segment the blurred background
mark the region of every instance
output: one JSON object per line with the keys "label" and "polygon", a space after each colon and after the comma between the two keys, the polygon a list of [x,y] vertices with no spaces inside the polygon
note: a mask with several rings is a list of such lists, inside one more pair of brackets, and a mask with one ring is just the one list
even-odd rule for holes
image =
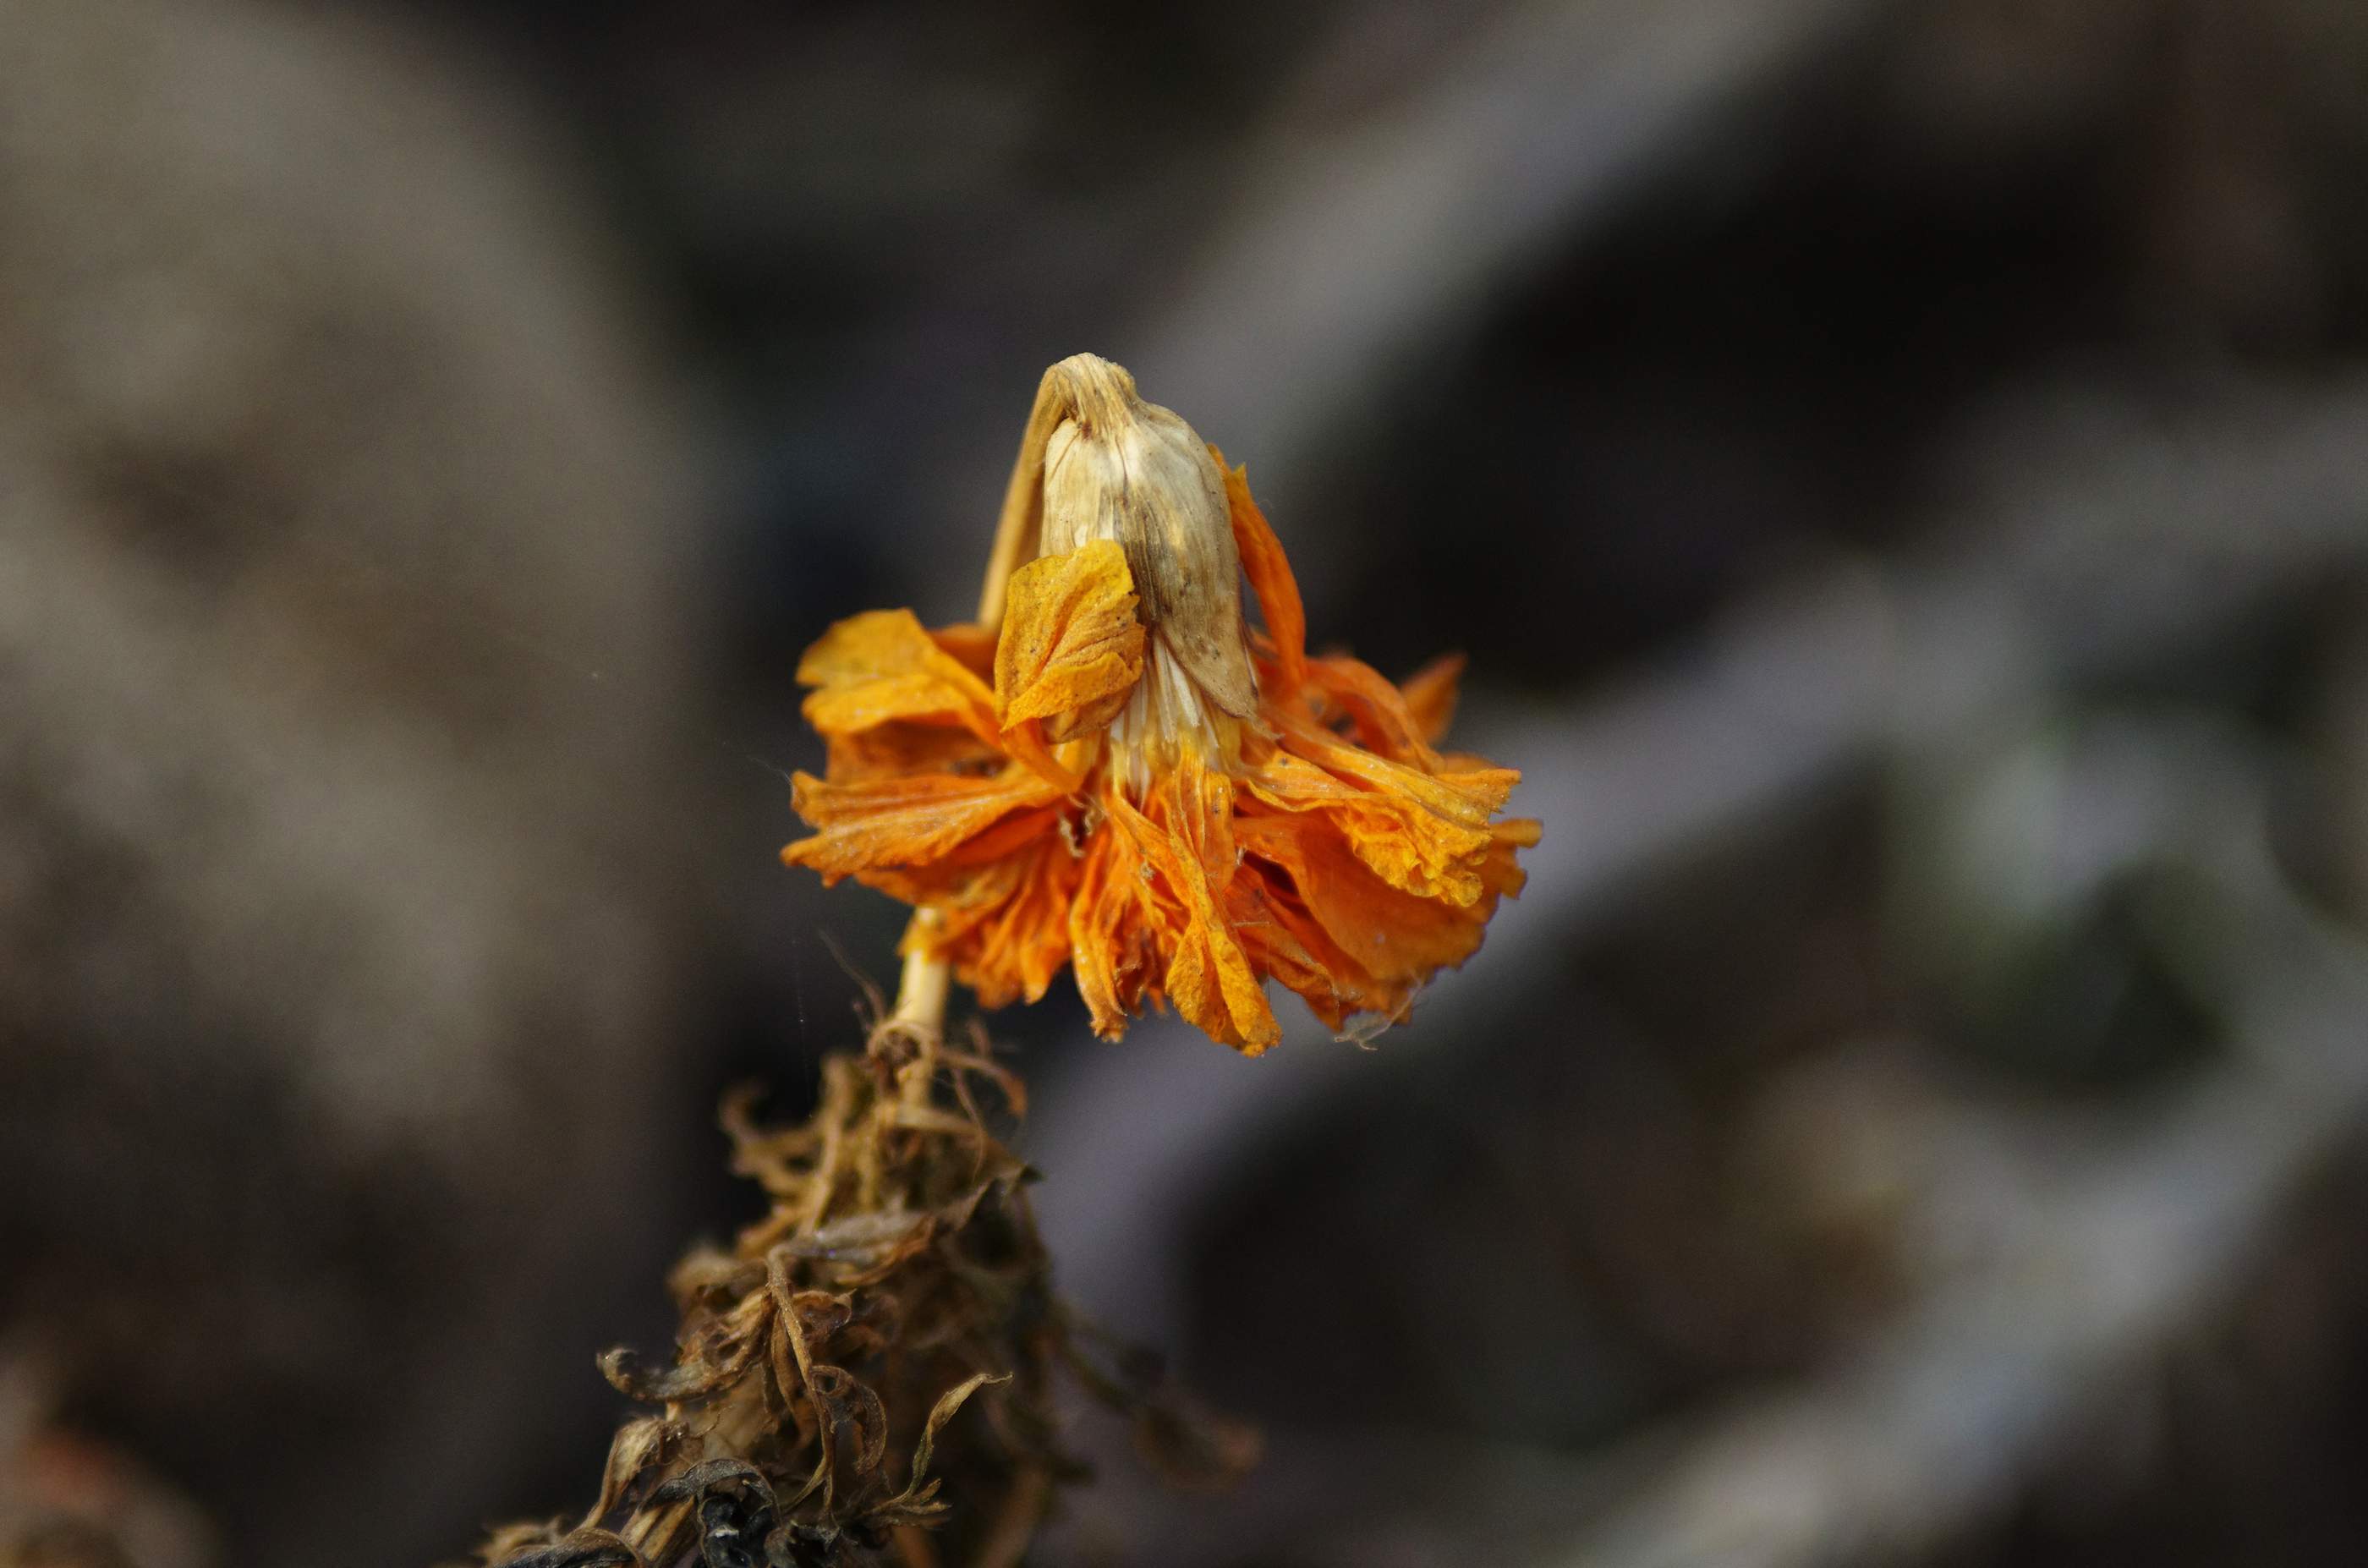
{"label": "blurred background", "polygon": [[1097,1044],[1069,988],[995,1025],[1038,1095],[1022,1143],[1066,1290],[1268,1434],[1266,1464],[1227,1495],[1170,1496],[1088,1422],[1100,1469],[1030,1561],[1070,1564],[2332,1563],[2368,1547],[2368,12],[2348,0],[1342,0],[1156,7],[615,0],[0,0],[0,1540],[30,1562],[399,1566],[464,1555],[489,1521],[583,1508],[622,1403],[592,1369],[598,1348],[666,1342],[669,1260],[758,1211],[723,1170],[715,1097],[750,1075],[796,1115],[820,1052],[854,1044],[859,976],[893,977],[894,905],[784,870],[800,650],[831,619],[875,605],[964,617],[1038,372],[1080,348],[1112,356],[1248,471],[1301,574],[1315,633],[1399,676],[1449,646],[1473,659],[1457,742],[1520,767],[1547,837],[1483,952],[1369,1051],[1307,1022],[1254,1063],[1168,1024]]}

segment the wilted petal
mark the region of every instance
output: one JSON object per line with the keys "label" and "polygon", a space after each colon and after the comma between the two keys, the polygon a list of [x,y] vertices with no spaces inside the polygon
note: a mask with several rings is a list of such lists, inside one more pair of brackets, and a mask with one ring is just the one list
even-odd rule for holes
{"label": "wilted petal", "polygon": [[1307,690],[1326,716],[1346,718],[1352,739],[1392,761],[1410,764],[1428,771],[1436,771],[1439,761],[1424,726],[1399,688],[1367,665],[1344,655],[1331,655],[1308,661]]}
{"label": "wilted petal", "polygon": [[[998,1007],[1016,1000],[1039,1001],[1070,957],[1068,913],[1082,869],[1082,860],[1049,825],[1025,845],[977,869],[966,882],[947,888],[930,903],[940,911],[943,926],[932,944],[952,960],[958,978],[976,993],[982,1007]],[[917,925],[905,938],[907,948],[922,938]]]}
{"label": "wilted petal", "polygon": [[1251,768],[1243,784],[1258,803],[1281,812],[1323,814],[1359,859],[1394,889],[1423,898],[1438,898],[1456,905],[1469,905],[1482,895],[1480,862],[1490,844],[1488,793],[1468,794],[1452,783],[1339,745],[1310,746],[1326,759],[1323,767],[1290,752],[1276,750]]}
{"label": "wilted petal", "polygon": [[793,806],[818,834],[784,848],[784,862],[812,867],[828,881],[874,868],[919,866],[954,858],[1009,813],[1057,801],[1060,793],[1027,769],[1012,768],[988,778],[938,773],[833,783],[801,772],[793,778]]}
{"label": "wilted petal", "polygon": [[1142,674],[1145,631],[1136,613],[1138,600],[1122,549],[1112,540],[1096,540],[1061,555],[1044,557],[1019,569],[1011,579],[994,666],[1005,729],[1030,721],[1044,722],[1046,738],[1056,742],[1108,723]]}
{"label": "wilted petal", "polygon": [[1425,742],[1434,745],[1446,734],[1456,707],[1459,681],[1467,661],[1462,653],[1452,653],[1434,658],[1398,687],[1406,709]]}
{"label": "wilted petal", "polygon": [[1073,963],[1080,994],[1088,1007],[1096,1035],[1114,1040],[1121,1036],[1130,1012],[1157,971],[1150,967],[1157,954],[1136,902],[1144,863],[1132,835],[1105,830],[1094,833],[1087,841],[1069,915]]}
{"label": "wilted petal", "polygon": [[977,676],[939,644],[907,609],[871,611],[837,623],[807,651],[796,674],[800,683],[815,687],[803,708],[808,722],[825,736],[848,735],[896,721],[928,721],[962,726],[991,744],[999,735],[993,692]]}
{"label": "wilted petal", "polygon": [[1153,873],[1137,892],[1168,957],[1161,989],[1178,1014],[1221,1042],[1255,1055],[1281,1038],[1261,983],[1224,914],[1215,874],[1229,878],[1233,869],[1229,782],[1187,758],[1151,805],[1156,817],[1141,812],[1116,795],[1109,802],[1114,826],[1130,837]]}
{"label": "wilted petal", "polygon": [[1279,540],[1251,497],[1244,468],[1225,468],[1221,451],[1212,445],[1211,451],[1224,474],[1231,527],[1243,570],[1259,607],[1273,653],[1273,675],[1264,694],[1269,700],[1287,700],[1295,695],[1305,675],[1305,623],[1303,601]]}
{"label": "wilted petal", "polygon": [[1284,870],[1318,929],[1376,983],[1398,987],[1425,979],[1439,968],[1458,966],[1478,948],[1497,895],[1484,874],[1475,899],[1463,906],[1406,892],[1390,885],[1368,867],[1327,818],[1321,816],[1276,816],[1244,819],[1235,829],[1246,854]]}

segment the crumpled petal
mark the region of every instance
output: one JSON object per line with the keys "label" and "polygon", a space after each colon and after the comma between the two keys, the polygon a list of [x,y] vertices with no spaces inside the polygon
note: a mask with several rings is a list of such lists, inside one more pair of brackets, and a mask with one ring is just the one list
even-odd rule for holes
{"label": "crumpled petal", "polygon": [[1182,1017],[1218,1040],[1254,1056],[1276,1042],[1281,1032],[1260,982],[1223,910],[1222,891],[1235,870],[1231,816],[1231,783],[1188,754],[1158,786],[1143,812],[1115,794],[1109,802],[1113,826],[1129,838],[1150,877],[1137,877],[1137,905],[1168,959],[1159,991]]}
{"label": "crumpled petal", "polygon": [[1404,706],[1424,741],[1433,745],[1443,737],[1452,720],[1458,695],[1458,686],[1467,660],[1462,653],[1450,653],[1435,658],[1398,686]]}
{"label": "crumpled petal", "polygon": [[1011,834],[1011,846],[983,859],[959,859],[920,869],[882,869],[856,874],[865,884],[939,913],[933,935],[918,921],[909,926],[901,948],[908,952],[924,943],[951,961],[957,978],[975,992],[983,1007],[996,1008],[1016,1000],[1039,1001],[1071,956],[1068,918],[1084,862],[1068,846],[1052,812],[1019,813],[965,847],[968,856],[998,847],[990,841]]}
{"label": "crumpled petal", "polygon": [[1044,737],[1054,743],[1109,723],[1142,675],[1145,631],[1136,612],[1138,600],[1123,551],[1114,540],[1096,540],[1065,553],[1039,559],[1017,571],[1010,581],[995,662],[995,684],[1005,730],[1032,720],[1045,722]]}
{"label": "crumpled petal", "polygon": [[1098,830],[1087,840],[1069,915],[1069,935],[1076,982],[1098,1037],[1113,1040],[1121,1037],[1127,1019],[1159,977],[1156,949],[1136,903],[1144,864],[1133,835]]}
{"label": "crumpled petal", "polygon": [[1221,451],[1212,444],[1210,449],[1224,477],[1232,531],[1245,574],[1260,608],[1272,653],[1267,669],[1261,672],[1262,697],[1269,701],[1286,701],[1296,696],[1305,674],[1305,619],[1303,601],[1279,540],[1250,495],[1245,468],[1227,468]]}
{"label": "crumpled petal", "polygon": [[1309,660],[1306,668],[1306,690],[1320,717],[1346,719],[1350,737],[1383,758],[1436,772],[1440,761],[1422,723],[1399,688],[1367,665],[1348,656],[1336,654]]}
{"label": "crumpled petal", "polygon": [[[819,832],[783,849],[784,862],[816,869],[829,883],[848,875],[885,867],[915,867],[970,854],[973,862],[1002,847],[997,844],[985,850],[973,843],[1014,812],[1047,807],[1061,799],[1061,792],[1027,769],[1013,767],[987,778],[932,773],[836,783],[801,772],[793,777],[793,809]],[[1024,839],[1053,827],[1047,812],[1016,838]]]}
{"label": "crumpled petal", "polygon": [[869,611],[833,625],[804,654],[796,675],[801,683],[814,687],[802,710],[809,722],[825,737],[852,734],[896,721],[922,721],[960,726],[991,745],[1000,737],[994,692],[983,680],[937,642],[908,609]]}
{"label": "crumpled petal", "polygon": [[1000,771],[1007,758],[1003,750],[959,724],[925,720],[889,722],[826,737],[826,777],[837,782],[927,773],[978,776]]}
{"label": "crumpled petal", "polygon": [[1382,881],[1323,819],[1269,816],[1241,820],[1235,828],[1248,865],[1263,862],[1287,874],[1291,903],[1305,910],[1313,927],[1351,966],[1344,977],[1360,993],[1358,1009],[1389,1013],[1437,969],[1457,967],[1476,950],[1498,898],[1518,893],[1522,878],[1511,851],[1535,840],[1536,823],[1521,820],[1497,824],[1476,869],[1481,890],[1471,904],[1458,905],[1402,892]]}
{"label": "crumpled petal", "polygon": [[941,650],[981,679],[991,683],[994,677],[994,659],[999,634],[995,630],[973,623],[958,623],[930,630],[931,639]]}
{"label": "crumpled petal", "polygon": [[1483,892],[1480,864],[1491,841],[1489,824],[1520,777],[1510,768],[1429,774],[1359,749],[1322,731],[1293,724],[1283,732],[1281,745],[1249,767],[1243,786],[1258,804],[1281,812],[1324,813],[1356,857],[1394,890],[1461,906],[1472,904]]}
{"label": "crumpled petal", "polygon": [[1246,784],[1257,800],[1281,811],[1322,813],[1331,830],[1369,869],[1395,891],[1465,907],[1483,892],[1478,866],[1491,840],[1486,825],[1466,825],[1440,815],[1397,794],[1359,788],[1298,758],[1280,754]]}

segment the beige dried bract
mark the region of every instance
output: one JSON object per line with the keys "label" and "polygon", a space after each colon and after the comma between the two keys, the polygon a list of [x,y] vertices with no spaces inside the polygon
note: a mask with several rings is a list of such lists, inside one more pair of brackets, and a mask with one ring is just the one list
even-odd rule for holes
{"label": "beige dried bract", "polygon": [[1240,569],[1224,476],[1204,441],[1174,412],[1141,400],[1126,369],[1091,354],[1078,354],[1050,367],[1041,383],[1006,505],[980,616],[985,625],[999,623],[1008,578],[1019,566],[1040,556],[1063,554],[1099,539],[1119,543],[1141,601],[1141,617],[1152,638],[1154,664],[1163,653],[1217,710],[1239,719],[1256,713],[1258,690],[1246,641],[1239,587]]}

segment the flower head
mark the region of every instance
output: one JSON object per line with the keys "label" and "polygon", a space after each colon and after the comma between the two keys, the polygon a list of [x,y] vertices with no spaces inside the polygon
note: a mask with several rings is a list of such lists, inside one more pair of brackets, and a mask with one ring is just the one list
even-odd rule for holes
{"label": "flower head", "polygon": [[[1173,413],[1142,402],[1123,369],[1083,354],[1047,371],[1015,472],[979,624],[929,631],[907,610],[873,611],[834,625],[804,655],[805,715],[828,744],[825,777],[797,776],[793,804],[816,833],[785,848],[784,860],[878,888],[917,907],[905,946],[943,956],[986,1006],[1039,998],[1069,964],[1100,1035],[1116,1039],[1129,1017],[1162,1001],[1217,1040],[1255,1054],[1280,1036],[1263,982],[1281,981],[1336,1030],[1358,1014],[1398,1020],[1428,978],[1474,953],[1498,899],[1520,892],[1516,849],[1537,842],[1538,824],[1497,817],[1520,775],[1475,757],[1438,751],[1461,662],[1441,660],[1400,687],[1347,655],[1309,656],[1301,600],[1281,548],[1235,470]],[[1249,631],[1240,598],[1246,576],[1266,631]]]}

